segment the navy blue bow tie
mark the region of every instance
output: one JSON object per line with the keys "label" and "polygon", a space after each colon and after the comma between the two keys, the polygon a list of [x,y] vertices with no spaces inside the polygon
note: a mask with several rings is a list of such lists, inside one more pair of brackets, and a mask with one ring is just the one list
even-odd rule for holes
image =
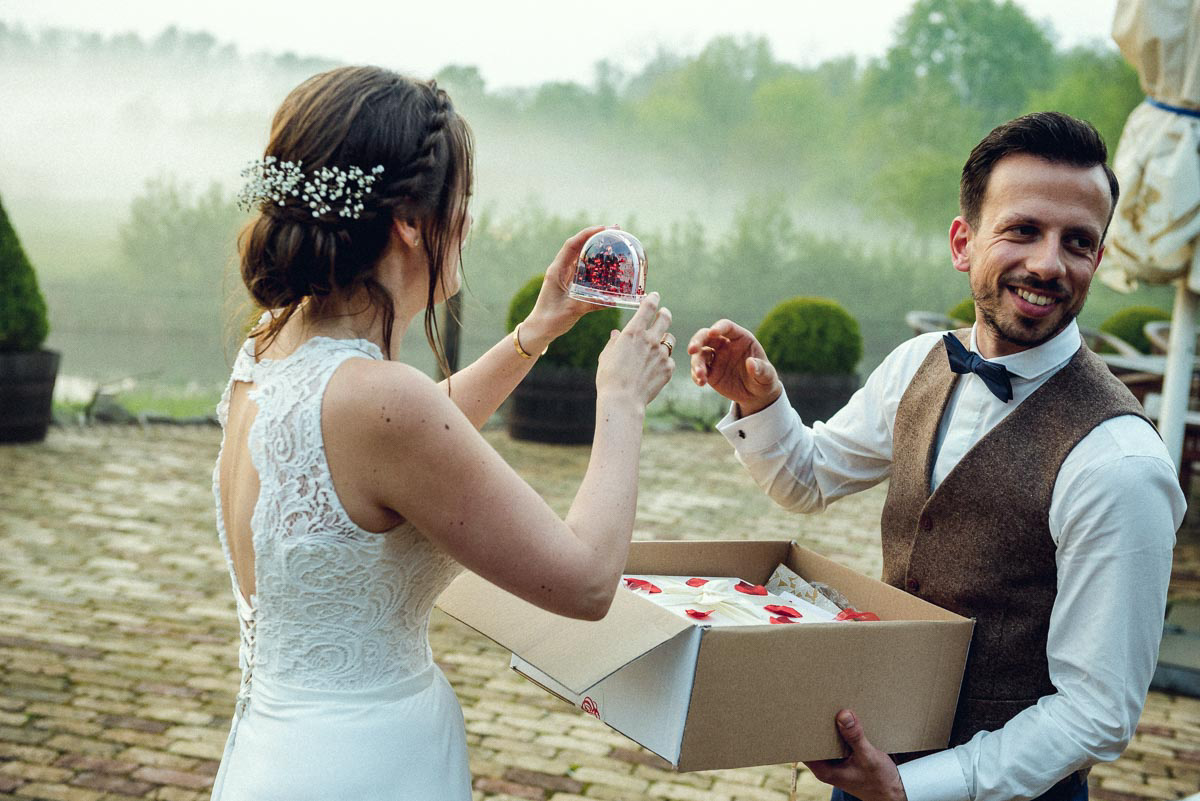
{"label": "navy blue bow tie", "polygon": [[956,336],[948,332],[943,337],[951,370],[956,373],[962,374],[972,372],[979,376],[988,388],[997,398],[1006,403],[1013,398],[1011,383],[1007,370],[1003,365],[985,360],[977,354],[966,349]]}

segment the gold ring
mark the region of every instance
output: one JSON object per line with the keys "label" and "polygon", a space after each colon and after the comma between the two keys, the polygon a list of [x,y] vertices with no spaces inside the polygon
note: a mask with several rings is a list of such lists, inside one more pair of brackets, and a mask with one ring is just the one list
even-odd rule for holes
{"label": "gold ring", "polygon": [[674,346],[676,341],[674,336],[668,332],[663,337],[660,341],[660,344],[665,345],[668,351],[668,357],[672,356]]}

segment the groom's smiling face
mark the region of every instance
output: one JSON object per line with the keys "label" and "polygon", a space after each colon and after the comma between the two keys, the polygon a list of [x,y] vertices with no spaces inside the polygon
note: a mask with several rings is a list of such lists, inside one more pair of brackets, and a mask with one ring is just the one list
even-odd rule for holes
{"label": "groom's smiling face", "polygon": [[1103,251],[1102,239],[1113,202],[1103,166],[1081,167],[1047,160],[1030,154],[1014,154],[1001,159],[992,170],[976,226],[959,216],[951,227],[951,245],[955,268],[968,273],[981,329],[980,338],[985,357],[1005,355],[1040,345],[1062,331],[1081,311]]}

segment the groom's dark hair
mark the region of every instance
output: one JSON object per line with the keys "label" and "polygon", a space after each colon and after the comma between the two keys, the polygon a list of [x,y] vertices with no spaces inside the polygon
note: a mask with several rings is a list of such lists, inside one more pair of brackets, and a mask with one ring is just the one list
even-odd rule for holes
{"label": "groom's dark hair", "polygon": [[1116,176],[1107,164],[1108,151],[1102,137],[1090,123],[1059,112],[1048,111],[1029,114],[1002,124],[994,129],[973,149],[962,170],[959,200],[961,214],[973,228],[977,227],[990,176],[996,164],[1004,157],[1017,154],[1029,154],[1051,162],[1086,168],[1102,165],[1109,184],[1111,197],[1109,222],[1119,196],[1119,186]]}

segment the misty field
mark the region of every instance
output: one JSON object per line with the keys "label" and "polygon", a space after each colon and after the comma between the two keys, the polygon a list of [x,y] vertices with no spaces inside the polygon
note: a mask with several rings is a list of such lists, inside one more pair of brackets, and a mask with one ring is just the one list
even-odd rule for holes
{"label": "misty field", "polygon": [[[508,299],[530,276],[542,271],[565,237],[587,224],[618,224],[642,238],[649,258],[648,287],[661,291],[680,340],[722,316],[754,327],[777,301],[800,294],[836,298],[858,319],[864,338],[863,376],[910,332],[903,321],[909,309],[945,311],[967,296],[966,278],[950,267],[945,234],[957,208],[957,174],[970,147],[992,126],[1026,111],[1054,108],[1092,120],[1114,150],[1126,115],[1143,98],[1133,71],[1105,45],[1064,50],[1014,5],[955,0],[965,13],[950,18],[922,0],[901,23],[887,57],[865,64],[846,57],[806,68],[778,61],[764,40],[719,38],[687,57],[662,50],[635,74],[601,61],[592,84],[549,83],[516,91],[492,92],[471,65],[449,65],[437,75],[474,129],[477,167],[472,208],[477,220],[465,249],[464,359],[471,359],[504,335]],[[0,195],[34,265],[52,313],[49,347],[62,351],[64,375],[211,392],[222,383],[249,310],[237,276],[235,239],[246,217],[233,206],[241,166],[262,154],[271,114],[290,87],[334,63],[295,56],[244,55],[204,33],[169,30],[153,40],[61,30],[32,32],[0,24],[0,95],[6,99],[0,134]],[[1096,283],[1081,322],[1094,326],[1121,306],[1146,303],[1170,309],[1169,289],[1120,295]],[[435,364],[418,329],[405,338],[401,356],[432,372]]]}

